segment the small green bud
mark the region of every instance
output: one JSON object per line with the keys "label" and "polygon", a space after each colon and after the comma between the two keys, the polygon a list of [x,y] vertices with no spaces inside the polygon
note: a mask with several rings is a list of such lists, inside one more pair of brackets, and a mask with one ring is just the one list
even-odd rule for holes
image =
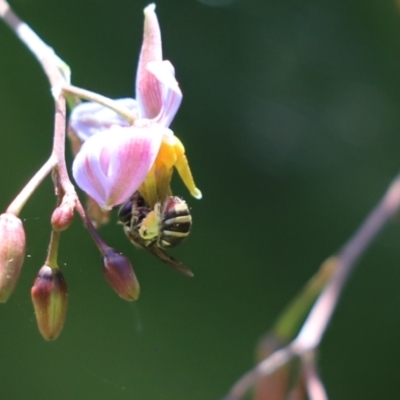
{"label": "small green bud", "polygon": [[0,303],[5,303],[13,291],[18,280],[24,257],[26,241],[23,225],[21,220],[13,214],[9,213],[0,214]]}
{"label": "small green bud", "polygon": [[67,285],[62,273],[58,268],[52,268],[46,265],[40,269],[37,277],[31,290],[31,295],[36,315],[39,331],[46,340],[53,340],[57,338],[61,332],[65,321],[68,299]]}
{"label": "small green bud", "polygon": [[119,253],[114,249],[109,248],[104,252],[103,265],[103,272],[107,281],[119,296],[124,299],[130,301],[134,301],[138,299],[140,292],[139,284],[129,260],[123,255]]}

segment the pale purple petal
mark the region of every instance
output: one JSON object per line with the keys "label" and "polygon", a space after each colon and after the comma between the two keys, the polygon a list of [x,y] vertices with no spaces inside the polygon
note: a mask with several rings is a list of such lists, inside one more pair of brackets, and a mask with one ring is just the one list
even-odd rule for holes
{"label": "pale purple petal", "polygon": [[[70,127],[83,142],[96,133],[109,129],[113,125],[117,125],[126,127],[130,125],[124,118],[114,111],[95,102],[85,102],[78,105],[72,110],[69,121]],[[120,105],[128,109],[135,114],[137,114],[137,100],[130,98],[113,100]]]}
{"label": "pale purple petal", "polygon": [[170,125],[178,110],[182,100],[182,94],[177,81],[175,78],[175,71],[173,65],[168,61],[166,60],[161,62],[148,62],[147,67],[148,71],[154,75],[157,80],[161,90],[162,105],[158,115],[154,118],[156,122],[166,127]]}
{"label": "pale purple petal", "polygon": [[109,209],[128,200],[144,181],[154,162],[160,147],[164,129],[157,125],[153,125],[145,127],[130,127],[126,128],[114,125],[106,132],[100,132],[86,140],[76,157],[73,164],[73,175],[79,187],[95,200],[103,209]]}
{"label": "pale purple petal", "polygon": [[172,64],[168,61],[162,61],[162,51],[161,34],[159,25],[155,11],[155,5],[153,3],[144,9],[145,18],[143,39],[136,78],[136,98],[138,105],[139,117],[152,120],[166,127],[170,125],[180,105],[182,99],[182,95],[178,83],[175,78],[175,72]]}
{"label": "pale purple petal", "polygon": [[140,81],[138,78],[136,85],[136,95],[139,117],[146,119],[152,119],[156,118],[162,108],[162,88],[155,76],[150,72],[146,70],[146,71],[142,73]]}
{"label": "pale purple petal", "polygon": [[162,49],[161,34],[154,4],[151,4],[144,9],[144,18],[143,38],[136,76],[136,99],[140,108],[139,112],[140,118],[153,119],[158,115],[162,105],[162,98],[159,86],[155,77],[147,69],[147,63],[154,61],[162,62]]}

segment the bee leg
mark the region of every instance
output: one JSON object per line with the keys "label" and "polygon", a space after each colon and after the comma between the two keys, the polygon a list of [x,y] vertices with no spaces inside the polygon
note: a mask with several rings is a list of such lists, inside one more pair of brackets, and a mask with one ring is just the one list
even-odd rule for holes
{"label": "bee leg", "polygon": [[182,264],[182,263],[177,260],[165,252],[155,244],[146,248],[150,251],[155,255],[162,261],[168,265],[172,268],[182,273],[187,276],[192,277],[194,276],[193,272]]}

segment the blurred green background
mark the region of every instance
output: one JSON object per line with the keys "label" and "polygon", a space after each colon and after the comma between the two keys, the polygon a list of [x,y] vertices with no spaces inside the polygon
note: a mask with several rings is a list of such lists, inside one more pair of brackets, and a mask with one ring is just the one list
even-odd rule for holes
{"label": "blurred green background", "polygon": [[[173,253],[195,272],[193,280],[175,273],[150,255],[133,248],[114,221],[100,230],[105,241],[130,257],[143,289],[140,300],[134,304],[124,303],[107,285],[101,273],[101,258],[78,217],[62,238],[59,260],[69,286],[69,309],[65,328],[58,340],[47,344],[38,333],[30,297],[30,287],[45,258],[49,235],[49,219],[55,202],[50,178],[42,185],[22,213],[28,237],[27,256],[18,287],[8,303],[0,307],[0,399],[193,400],[220,399],[239,376],[253,365],[256,342],[326,257],[343,244],[382,195],[400,166],[400,4],[393,0],[282,1],[258,0],[159,0],[156,6],[163,34],[165,58],[173,62],[185,99],[172,127],[185,144],[191,167],[204,200],[193,200],[176,177],[174,191],[189,201],[195,221],[191,238]],[[348,285],[322,344],[319,360],[321,373],[331,400],[399,399],[400,319],[400,228],[395,220],[369,249]],[[114,97],[131,96],[142,32],[142,8],[148,3],[136,0],[13,0],[10,4],[72,68],[74,84]],[[50,153],[52,138],[53,106],[46,79],[34,58],[4,24],[0,22],[0,159],[1,209],[7,205]]]}

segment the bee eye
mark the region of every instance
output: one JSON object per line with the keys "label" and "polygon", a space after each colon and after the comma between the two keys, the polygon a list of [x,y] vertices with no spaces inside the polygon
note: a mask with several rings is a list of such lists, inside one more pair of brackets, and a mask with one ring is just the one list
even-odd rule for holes
{"label": "bee eye", "polygon": [[118,217],[120,221],[121,222],[126,225],[130,223],[132,216],[132,208],[133,204],[132,200],[129,200],[121,206],[118,213]]}

